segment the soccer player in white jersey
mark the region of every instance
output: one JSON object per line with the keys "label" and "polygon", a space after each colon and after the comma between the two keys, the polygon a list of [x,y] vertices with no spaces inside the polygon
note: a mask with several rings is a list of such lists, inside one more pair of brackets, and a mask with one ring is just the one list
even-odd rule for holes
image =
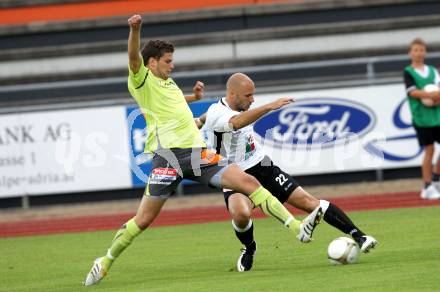
{"label": "soccer player in white jersey", "polygon": [[[249,109],[254,100],[253,96],[255,89],[254,83],[247,75],[240,73],[235,73],[228,80],[226,85],[227,89],[226,97],[221,98],[218,103],[211,105],[207,112],[196,120],[196,124],[201,127],[208,144],[226,159],[228,163],[235,163],[247,173],[253,176],[281,202],[285,202],[309,213],[320,206],[324,214],[323,218],[328,223],[346,234],[350,234],[357,243],[362,251],[366,253],[378,243],[373,237],[365,234],[356,226],[342,210],[335,205],[325,200],[319,200],[307,192],[288,174],[275,165],[268,156],[266,156],[262,148],[254,138],[253,123],[267,113],[294,102],[293,98],[282,98],[270,103],[253,109]],[[253,260],[256,250],[256,243],[253,236],[253,224],[250,216],[255,205],[245,196],[231,189],[224,189],[223,191],[227,207],[233,219],[232,223],[236,236],[244,246],[237,262],[238,271],[247,271],[252,268]]]}

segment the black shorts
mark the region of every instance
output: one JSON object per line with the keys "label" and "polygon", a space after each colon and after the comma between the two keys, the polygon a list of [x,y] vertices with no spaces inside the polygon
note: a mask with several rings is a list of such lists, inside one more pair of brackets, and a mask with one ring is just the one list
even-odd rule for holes
{"label": "black shorts", "polygon": [[[266,189],[282,203],[286,201],[292,193],[299,185],[291,176],[282,170],[277,166],[273,164],[273,162],[267,155],[263,160],[256,165],[246,170],[245,172],[255,177],[260,183]],[[223,192],[225,201],[228,208],[228,197],[237,192],[233,190],[224,190]]]}
{"label": "black shorts", "polygon": [[434,144],[434,142],[436,142],[440,143],[440,126],[432,127],[420,127],[414,126],[417,136],[418,141],[420,146],[424,146]]}

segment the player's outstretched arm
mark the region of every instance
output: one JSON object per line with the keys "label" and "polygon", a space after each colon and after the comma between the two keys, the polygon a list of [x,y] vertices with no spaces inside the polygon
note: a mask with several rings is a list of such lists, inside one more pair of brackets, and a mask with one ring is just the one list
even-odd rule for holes
{"label": "player's outstretched arm", "polygon": [[185,99],[187,103],[188,103],[200,100],[203,96],[204,92],[204,83],[198,80],[193,88],[193,95],[189,95],[185,96]]}
{"label": "player's outstretched arm", "polygon": [[414,98],[420,99],[429,98],[430,98],[430,95],[426,92],[422,90],[418,89],[415,89],[408,92],[408,95]]}
{"label": "player's outstretched arm", "polygon": [[142,62],[142,57],[140,53],[140,34],[142,23],[142,17],[139,15],[134,15],[128,19],[128,23],[130,30],[128,41],[128,50],[129,66],[132,72],[136,74],[138,72]]}
{"label": "player's outstretched arm", "polygon": [[251,124],[267,113],[271,111],[276,110],[286,105],[295,102],[294,98],[289,97],[287,98],[281,98],[275,101],[256,108],[245,111],[237,115],[232,117],[229,121],[233,128],[235,130],[239,129]]}

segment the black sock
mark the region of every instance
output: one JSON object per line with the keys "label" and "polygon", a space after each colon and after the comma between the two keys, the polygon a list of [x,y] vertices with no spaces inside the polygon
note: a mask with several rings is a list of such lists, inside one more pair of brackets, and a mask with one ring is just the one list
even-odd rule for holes
{"label": "black sock", "polygon": [[425,188],[424,186],[425,189],[429,187],[431,184],[431,182],[425,182]]}
{"label": "black sock", "polygon": [[350,234],[356,241],[365,234],[354,225],[354,224],[344,212],[334,204],[330,203],[329,206],[324,215],[324,219],[327,223],[341,231],[346,234]]}
{"label": "black sock", "polygon": [[432,176],[432,181],[435,182],[439,182],[440,180],[440,175],[435,173],[433,173]]}
{"label": "black sock", "polygon": [[236,230],[235,225],[234,227],[235,233],[237,237],[243,245],[247,246],[251,245],[254,241],[253,230],[253,223],[251,220],[251,225],[246,231],[240,232]]}

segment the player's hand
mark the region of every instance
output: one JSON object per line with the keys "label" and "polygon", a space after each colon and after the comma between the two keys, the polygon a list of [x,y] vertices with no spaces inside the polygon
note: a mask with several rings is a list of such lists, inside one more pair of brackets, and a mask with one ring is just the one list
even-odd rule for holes
{"label": "player's hand", "polygon": [[429,94],[429,98],[437,102],[440,102],[440,91],[437,91],[428,93]]}
{"label": "player's hand", "polygon": [[276,110],[286,105],[293,103],[295,100],[295,99],[291,97],[286,97],[288,98],[281,98],[269,104],[270,108],[270,110]]}
{"label": "player's hand", "polygon": [[193,88],[193,92],[196,99],[201,99],[203,97],[204,93],[204,83],[198,80]]}
{"label": "player's hand", "polygon": [[198,118],[194,118],[194,120],[199,130],[200,129],[204,126],[202,125],[204,125],[200,119],[201,118],[196,117]]}
{"label": "player's hand", "polygon": [[142,18],[141,16],[136,14],[137,15],[134,15],[128,19],[128,23],[131,29],[135,30],[139,30],[141,28],[142,22]]}

